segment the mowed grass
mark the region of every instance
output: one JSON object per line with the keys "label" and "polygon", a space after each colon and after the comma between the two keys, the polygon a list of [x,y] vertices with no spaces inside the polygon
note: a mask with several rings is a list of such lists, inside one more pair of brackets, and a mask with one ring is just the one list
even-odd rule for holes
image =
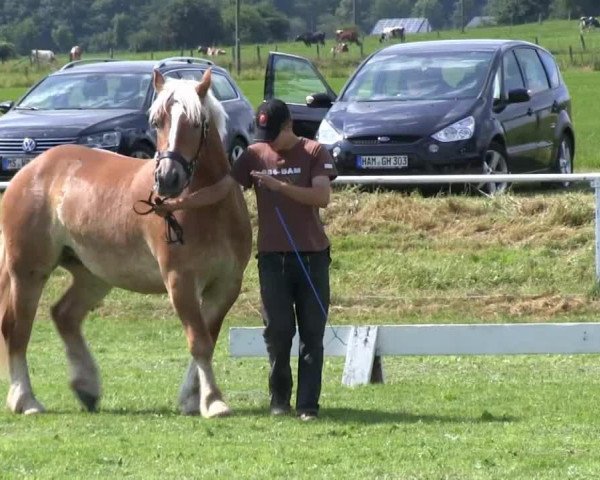
{"label": "mowed grass", "polygon": [[[340,385],[344,359],[326,358],[320,421],[306,425],[294,418],[274,419],[268,416],[267,360],[228,357],[228,327],[261,325],[255,259],[247,268],[242,292],[223,328],[215,357],[216,376],[236,415],[230,418],[210,421],[179,416],[176,404],[177,391],[188,360],[183,332],[165,296],[149,296],[115,290],[87,320],[85,331],[102,373],[104,394],[99,414],[84,413],[67,387],[67,367],[60,341],[48,317],[48,308],[68,286],[69,276],[62,270],[53,275],[44,294],[28,354],[36,393],[50,413],[32,418],[0,412],[0,478],[217,478],[228,478],[535,479],[596,478],[600,470],[598,429],[600,425],[593,406],[600,392],[600,356],[384,357],[385,384],[351,388]],[[331,324],[365,324],[593,321],[599,306],[595,286],[593,235],[593,197],[586,189],[558,195],[534,189],[496,199],[451,195],[423,195],[418,192],[367,192],[356,189],[337,189],[324,218],[333,244]],[[256,207],[251,192],[246,196],[256,226]],[[7,384],[1,383],[0,398],[7,393]]]}

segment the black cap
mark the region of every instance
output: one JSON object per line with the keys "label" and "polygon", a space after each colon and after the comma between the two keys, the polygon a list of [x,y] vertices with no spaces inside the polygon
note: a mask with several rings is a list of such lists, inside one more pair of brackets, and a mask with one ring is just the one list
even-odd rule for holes
{"label": "black cap", "polygon": [[278,99],[271,99],[264,102],[258,107],[256,115],[256,128],[255,141],[264,142],[269,142],[274,141],[279,134],[285,122],[291,118],[290,112],[286,104],[282,101]]}

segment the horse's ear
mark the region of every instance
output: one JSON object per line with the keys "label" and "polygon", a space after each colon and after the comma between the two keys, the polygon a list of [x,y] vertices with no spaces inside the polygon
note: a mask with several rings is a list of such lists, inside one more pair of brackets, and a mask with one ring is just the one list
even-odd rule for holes
{"label": "horse's ear", "polygon": [[157,93],[160,93],[163,88],[165,83],[165,79],[163,75],[157,70],[155,70],[157,69],[153,70],[153,84],[154,88]]}
{"label": "horse's ear", "polygon": [[196,91],[198,95],[202,98],[205,97],[211,84],[211,70],[212,69],[208,68],[203,75],[203,76],[200,82],[196,87]]}

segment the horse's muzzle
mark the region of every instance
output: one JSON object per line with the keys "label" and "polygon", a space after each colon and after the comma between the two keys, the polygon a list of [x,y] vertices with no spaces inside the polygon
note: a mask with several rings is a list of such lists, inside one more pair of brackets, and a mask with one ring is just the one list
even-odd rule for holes
{"label": "horse's muzzle", "polygon": [[157,154],[154,174],[155,180],[154,190],[161,196],[173,197],[178,196],[189,183],[192,173],[192,168],[189,162],[180,154],[174,151],[164,151]]}

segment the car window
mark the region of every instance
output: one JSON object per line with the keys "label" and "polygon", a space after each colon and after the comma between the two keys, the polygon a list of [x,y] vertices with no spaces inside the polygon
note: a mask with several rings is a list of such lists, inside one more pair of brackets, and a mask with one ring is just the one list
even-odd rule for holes
{"label": "car window", "polygon": [[[216,98],[221,101],[229,100],[237,98],[238,94],[227,78],[221,74],[213,72],[211,80],[211,89]],[[204,73],[204,70],[185,70],[178,72],[179,76],[184,79],[189,79],[199,81]]]}
{"label": "car window", "polygon": [[549,85],[547,76],[541,61],[536,52],[533,48],[518,48],[515,52],[519,63],[523,71],[527,84],[528,89],[533,94],[549,89]]}
{"label": "car window", "polygon": [[475,97],[481,92],[489,71],[492,53],[488,51],[478,51],[464,52],[451,52],[388,53],[374,56],[359,70],[349,83],[341,97],[341,101],[422,100],[460,98],[468,98]]}
{"label": "car window", "polygon": [[327,87],[321,81],[318,74],[308,62],[298,60],[297,58],[275,57],[274,72],[275,72],[273,96],[282,100],[287,103],[296,104],[305,104],[307,96],[313,94],[327,91]]}
{"label": "car window", "polygon": [[65,109],[142,109],[152,77],[148,74],[110,73],[78,73],[74,74],[49,76],[32,89],[15,108],[56,110]]}
{"label": "car window", "polygon": [[557,88],[561,82],[559,70],[557,65],[552,55],[545,51],[541,50],[538,52],[543,64],[550,82],[551,88]]}
{"label": "car window", "polygon": [[503,59],[504,79],[504,91],[507,93],[512,90],[525,88],[524,81],[520,69],[513,52],[511,50],[505,54]]}

